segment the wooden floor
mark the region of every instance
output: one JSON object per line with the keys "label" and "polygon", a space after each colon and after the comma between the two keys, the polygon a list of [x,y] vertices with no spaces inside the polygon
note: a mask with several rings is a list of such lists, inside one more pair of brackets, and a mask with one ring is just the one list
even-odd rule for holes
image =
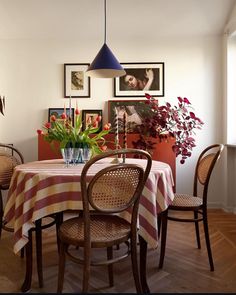
{"label": "wooden floor", "polygon": [[[215,272],[210,272],[204,238],[202,241],[202,250],[196,248],[194,225],[169,221],[166,255],[163,269],[158,271],[159,249],[153,250],[149,249],[148,253],[147,274],[149,286],[152,293],[192,293],[201,292],[215,293],[219,292],[224,293],[231,293],[236,292],[236,215],[227,213],[220,210],[209,210],[209,219],[210,235],[215,266]],[[13,254],[12,247],[12,233],[3,232],[2,240],[0,242],[0,292],[19,292],[24,276],[24,260]],[[131,293],[135,292],[134,284],[130,264],[130,257],[127,260],[114,266],[115,280],[115,286],[110,289],[108,285],[107,270],[105,267],[93,267],[92,270],[90,284],[90,292],[97,293],[119,293],[126,292]],[[56,292],[57,278],[57,266],[58,260],[56,248],[54,228],[45,230],[43,235],[44,269],[44,288],[38,289],[36,270],[34,266],[33,275],[32,288],[30,292],[36,293]],[[64,287],[64,292],[71,293],[80,292],[81,280],[81,266],[76,265],[72,262],[67,262]],[[201,238],[203,232],[201,226]]]}

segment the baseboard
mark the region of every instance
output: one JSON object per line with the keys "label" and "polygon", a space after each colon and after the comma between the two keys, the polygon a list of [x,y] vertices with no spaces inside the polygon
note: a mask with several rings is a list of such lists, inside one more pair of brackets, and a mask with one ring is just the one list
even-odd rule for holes
{"label": "baseboard", "polygon": [[223,207],[221,203],[212,202],[208,202],[207,206],[209,207],[207,208],[216,209],[223,209]]}
{"label": "baseboard", "polygon": [[226,206],[220,203],[213,202],[209,202],[208,204],[208,208],[211,209],[221,209],[225,211],[226,212],[232,213],[236,214],[236,207],[234,206]]}

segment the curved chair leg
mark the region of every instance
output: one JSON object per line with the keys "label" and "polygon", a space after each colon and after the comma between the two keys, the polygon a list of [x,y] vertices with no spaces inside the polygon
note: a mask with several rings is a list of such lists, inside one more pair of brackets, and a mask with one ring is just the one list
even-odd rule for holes
{"label": "curved chair leg", "polygon": [[24,258],[24,248],[25,250],[24,246],[21,250],[20,254],[21,258]]}
{"label": "curved chair leg", "polygon": [[161,213],[162,222],[161,235],[161,246],[160,253],[159,268],[161,269],[163,266],[165,254],[166,243],[167,231],[168,213],[168,209]]}
{"label": "curved chair leg", "polygon": [[59,265],[58,278],[57,293],[62,293],[63,286],[64,280],[65,264],[65,256],[66,246],[62,243],[60,241],[60,246]]}
{"label": "curved chair leg", "polygon": [[158,233],[158,241],[160,237],[161,228],[162,220],[162,213],[160,213],[159,215],[158,213],[157,219]]}
{"label": "curved chair leg", "polygon": [[83,274],[83,282],[82,293],[87,293],[88,291],[89,282],[90,272],[90,250],[90,246],[88,242],[87,241],[87,245],[85,241],[84,248],[84,257]]}
{"label": "curved chair leg", "polygon": [[140,278],[142,290],[142,293],[150,293],[150,291],[147,283],[146,274],[146,267],[147,249],[147,243],[139,234],[140,255]]}
{"label": "curved chair leg", "polygon": [[[113,287],[114,285],[113,267],[113,264],[109,264],[108,267],[109,284],[110,287]],[[107,250],[107,256],[108,260],[113,258],[113,247],[108,247]]]}
{"label": "curved chair leg", "polygon": [[25,278],[22,286],[21,289],[22,292],[27,292],[29,291],[31,287],[32,275],[32,230],[29,231],[29,236],[28,238],[29,240],[25,247],[26,255],[26,263]]}
{"label": "curved chair leg", "polygon": [[142,293],[142,289],[139,276],[139,272],[137,256],[137,237],[136,233],[134,233],[131,238],[131,255],[132,265],[133,275],[137,292],[138,293]]}
{"label": "curved chair leg", "polygon": [[214,266],[212,254],[210,243],[209,233],[208,226],[207,213],[205,209],[203,212],[203,221],[205,236],[206,243],[208,255],[210,267],[211,272],[212,271],[214,271]]}
{"label": "curved chair leg", "polygon": [[58,212],[60,213],[56,213],[56,234],[57,242],[58,254],[60,250],[60,245],[59,234],[59,230],[61,223],[62,225],[63,219],[63,212]]}
{"label": "curved chair leg", "polygon": [[[197,221],[193,222],[195,223],[195,226],[196,236],[198,249],[201,249],[200,235],[199,232],[199,222]],[[198,212],[196,211],[194,211],[194,219],[197,219],[198,217]]]}
{"label": "curved chair leg", "polygon": [[40,219],[35,222],[36,226],[35,230],[36,240],[36,251],[37,265],[38,279],[39,283],[39,287],[42,288],[43,286],[43,278],[42,261],[42,230],[41,228],[42,220]]}

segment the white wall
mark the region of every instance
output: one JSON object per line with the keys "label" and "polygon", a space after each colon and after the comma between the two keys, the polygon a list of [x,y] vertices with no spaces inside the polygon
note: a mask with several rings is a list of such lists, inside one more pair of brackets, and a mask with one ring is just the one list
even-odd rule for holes
{"label": "white wall", "polygon": [[223,160],[224,168],[224,174],[225,194],[223,202],[223,207],[227,211],[233,211],[236,215],[236,197],[235,199],[236,191],[235,175],[236,165],[236,148],[235,125],[236,121],[235,112],[235,84],[236,44],[236,5],[235,5],[228,22],[225,28],[225,32],[223,38],[223,68],[224,72],[223,89],[224,128],[224,142],[227,143],[227,151],[224,156]]}
{"label": "white wall", "polygon": [[[6,116],[0,116],[0,141],[12,143],[22,151],[26,161],[37,160],[37,131],[47,119],[47,110],[51,107],[63,107],[68,100],[63,99],[63,63],[78,63],[91,62],[100,48],[102,44],[75,41],[34,40],[0,40],[0,94],[6,96]],[[185,96],[190,100],[195,109],[195,113],[205,122],[203,129],[197,132],[197,146],[194,150],[192,156],[184,165],[180,165],[177,157],[177,190],[191,193],[193,172],[197,157],[201,150],[209,144],[222,141],[222,69],[221,56],[222,52],[221,37],[190,37],[181,39],[166,38],[162,37],[150,42],[135,39],[124,43],[119,40],[113,40],[109,45],[120,62],[165,62],[165,97],[159,100],[167,100],[173,103],[177,103],[177,96]],[[80,109],[103,109],[105,122],[107,118],[106,100],[115,99],[113,92],[113,81],[109,79],[91,79],[91,97],[77,99]],[[221,183],[220,164],[213,175],[212,184],[210,188],[210,202],[215,205],[221,204],[224,193]],[[73,99],[73,106],[75,106],[75,99]]]}

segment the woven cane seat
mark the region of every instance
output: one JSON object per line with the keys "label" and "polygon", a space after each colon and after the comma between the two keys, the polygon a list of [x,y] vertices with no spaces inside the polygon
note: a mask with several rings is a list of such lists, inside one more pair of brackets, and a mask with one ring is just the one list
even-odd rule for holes
{"label": "woven cane seat", "polygon": [[[90,218],[90,227],[91,247],[104,247],[104,243],[108,246],[114,244],[114,240],[116,240],[118,244],[128,239],[130,232],[130,224],[123,219],[117,216],[110,216],[92,215]],[[83,218],[77,217],[64,221],[60,228],[59,237],[68,243],[74,245],[83,245],[84,241],[84,233]]]}
{"label": "woven cane seat", "polygon": [[12,156],[8,154],[2,154],[4,153],[0,154],[0,187],[4,188],[8,188],[10,184],[11,178],[13,173],[14,167],[20,164],[15,157]]}
{"label": "woven cane seat", "polygon": [[202,199],[198,197],[195,197],[191,195],[185,194],[175,194],[175,197],[171,206],[169,207],[198,207],[202,205]]}

